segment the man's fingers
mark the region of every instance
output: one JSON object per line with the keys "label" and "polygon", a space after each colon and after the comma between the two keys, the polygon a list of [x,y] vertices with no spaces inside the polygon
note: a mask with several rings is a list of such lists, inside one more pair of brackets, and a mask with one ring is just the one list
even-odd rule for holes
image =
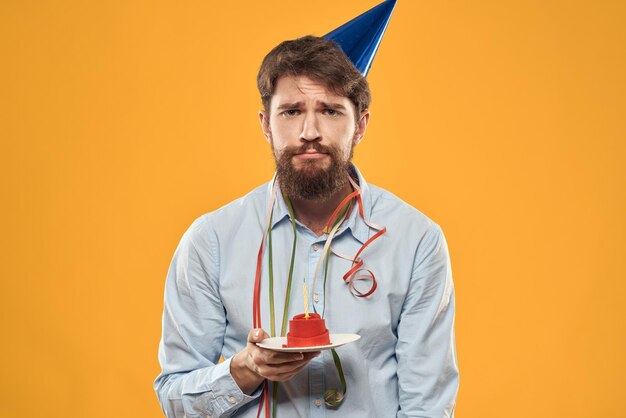
{"label": "man's fingers", "polygon": [[267,364],[276,365],[285,364],[295,362],[304,361],[305,364],[315,357],[317,357],[321,352],[310,352],[306,353],[292,352],[288,353],[284,352],[278,352],[270,350],[263,349],[259,349],[259,355],[258,359],[263,362]]}
{"label": "man's fingers", "polygon": [[[298,354],[302,354],[302,358],[298,360],[281,362],[282,363],[272,363],[261,361],[255,362],[255,369],[256,373],[267,379],[277,381],[283,381],[288,380],[296,374],[310,362],[310,360],[320,354],[319,352],[314,352],[310,353],[296,353]],[[282,354],[297,354],[295,353],[279,353]]]}
{"label": "man's fingers", "polygon": [[315,352],[311,352],[303,353],[304,355],[304,359],[308,361],[309,361],[318,356],[321,354],[321,351],[317,351]]}
{"label": "man's fingers", "polygon": [[251,329],[248,338],[247,354],[248,360],[248,368],[258,375],[264,378],[275,381],[285,381],[290,379],[309,363],[311,359],[320,354],[320,352],[309,352],[305,353],[297,352],[282,352],[265,349],[257,346],[256,343],[262,341],[270,336],[261,328]]}
{"label": "man's fingers", "polygon": [[278,352],[257,347],[251,352],[251,354],[255,363],[260,363],[273,365],[277,365],[294,362],[301,361],[307,358],[301,353],[290,353]]}
{"label": "man's fingers", "polygon": [[304,368],[308,363],[308,361],[302,360],[298,361],[289,363],[285,363],[278,365],[269,365],[271,364],[258,365],[257,373],[266,378],[270,380],[286,380],[285,377],[290,377],[294,375]]}
{"label": "man's fingers", "polygon": [[260,328],[255,328],[257,329],[252,329],[249,333],[248,338],[248,342],[253,343],[260,342],[267,338],[269,338],[269,336],[264,330]]}
{"label": "man's fingers", "polygon": [[280,381],[285,381],[290,379],[302,370],[308,363],[309,362],[304,362],[299,366],[289,371],[288,371],[281,373],[276,373],[273,378],[269,380]]}

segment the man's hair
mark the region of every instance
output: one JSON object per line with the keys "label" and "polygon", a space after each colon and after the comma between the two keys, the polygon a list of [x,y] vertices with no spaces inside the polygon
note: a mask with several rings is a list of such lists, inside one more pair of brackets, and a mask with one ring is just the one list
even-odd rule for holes
{"label": "man's hair", "polygon": [[306,76],[325,85],[328,89],[351,100],[355,107],[357,122],[361,113],[369,108],[371,97],[368,82],[336,43],[320,37],[306,36],[294,40],[284,41],[274,48],[265,56],[257,76],[257,84],[265,111],[269,112],[271,99],[274,93],[277,80],[283,76]]}

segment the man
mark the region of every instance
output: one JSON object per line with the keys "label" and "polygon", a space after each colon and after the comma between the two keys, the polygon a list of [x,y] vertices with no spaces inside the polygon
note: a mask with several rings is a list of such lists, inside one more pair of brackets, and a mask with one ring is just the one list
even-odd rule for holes
{"label": "man", "polygon": [[[454,337],[454,297],[447,246],[439,226],[385,190],[367,184],[351,161],[353,149],[361,140],[368,126],[370,94],[367,82],[334,42],[311,36],[281,43],[265,57],[257,79],[264,107],[259,113],[262,130],[276,157],[276,179],[222,208],[198,218],[184,235],[172,260],[166,284],[163,335],[159,351],[162,370],[154,385],[167,417],[256,417],[264,381],[280,382],[274,402],[279,417],[452,417],[458,384]],[[362,339],[337,349],[343,368],[339,374],[330,352],[288,353],[273,351],[256,346],[281,319],[303,312],[300,280],[304,280],[311,296],[309,303],[324,317],[331,333],[355,333]],[[326,389],[341,387],[343,375],[348,389],[342,403],[328,408],[323,401]],[[338,207],[350,194],[356,196],[339,217],[332,217]],[[346,279],[341,278],[361,260],[363,266]],[[252,330],[253,321],[265,325]],[[255,272],[259,286],[255,294]]]}

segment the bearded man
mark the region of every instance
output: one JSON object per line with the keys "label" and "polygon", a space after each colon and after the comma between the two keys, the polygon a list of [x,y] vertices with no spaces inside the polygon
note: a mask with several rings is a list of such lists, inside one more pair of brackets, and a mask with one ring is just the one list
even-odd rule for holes
{"label": "bearded man", "polygon": [[[453,417],[458,380],[454,338],[454,293],[446,242],[439,226],[412,207],[385,190],[368,184],[351,161],[354,147],[361,141],[368,125],[370,96],[368,82],[333,41],[310,36],[279,44],[264,59],[257,80],[264,108],[259,114],[262,130],[274,153],[277,168],[275,179],[220,209],[199,217],[183,236],[172,261],[166,283],[163,334],[158,356],[163,369],[154,386],[167,417],[255,417],[261,410],[258,405],[264,400],[267,412],[271,404],[280,417]],[[308,353],[275,351],[256,345],[271,335],[282,335],[275,323],[303,312],[302,279],[309,290],[308,304],[324,317],[330,332],[360,334],[361,340],[340,347],[332,354],[328,351]],[[271,396],[262,396],[269,385]]]}

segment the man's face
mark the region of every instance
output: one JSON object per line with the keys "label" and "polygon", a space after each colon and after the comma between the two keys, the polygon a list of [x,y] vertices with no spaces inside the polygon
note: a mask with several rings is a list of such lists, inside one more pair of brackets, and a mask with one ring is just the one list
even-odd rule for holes
{"label": "man's face", "polygon": [[269,116],[264,112],[260,112],[260,119],[264,133],[271,145],[275,156],[280,185],[288,195],[295,198],[310,199],[325,199],[341,188],[347,180],[347,168],[351,160],[353,147],[360,141],[365,131],[370,113],[364,112],[355,119],[354,104],[346,97],[337,95],[321,83],[304,76],[290,77],[285,75],[277,81],[275,91],[270,104]]}

